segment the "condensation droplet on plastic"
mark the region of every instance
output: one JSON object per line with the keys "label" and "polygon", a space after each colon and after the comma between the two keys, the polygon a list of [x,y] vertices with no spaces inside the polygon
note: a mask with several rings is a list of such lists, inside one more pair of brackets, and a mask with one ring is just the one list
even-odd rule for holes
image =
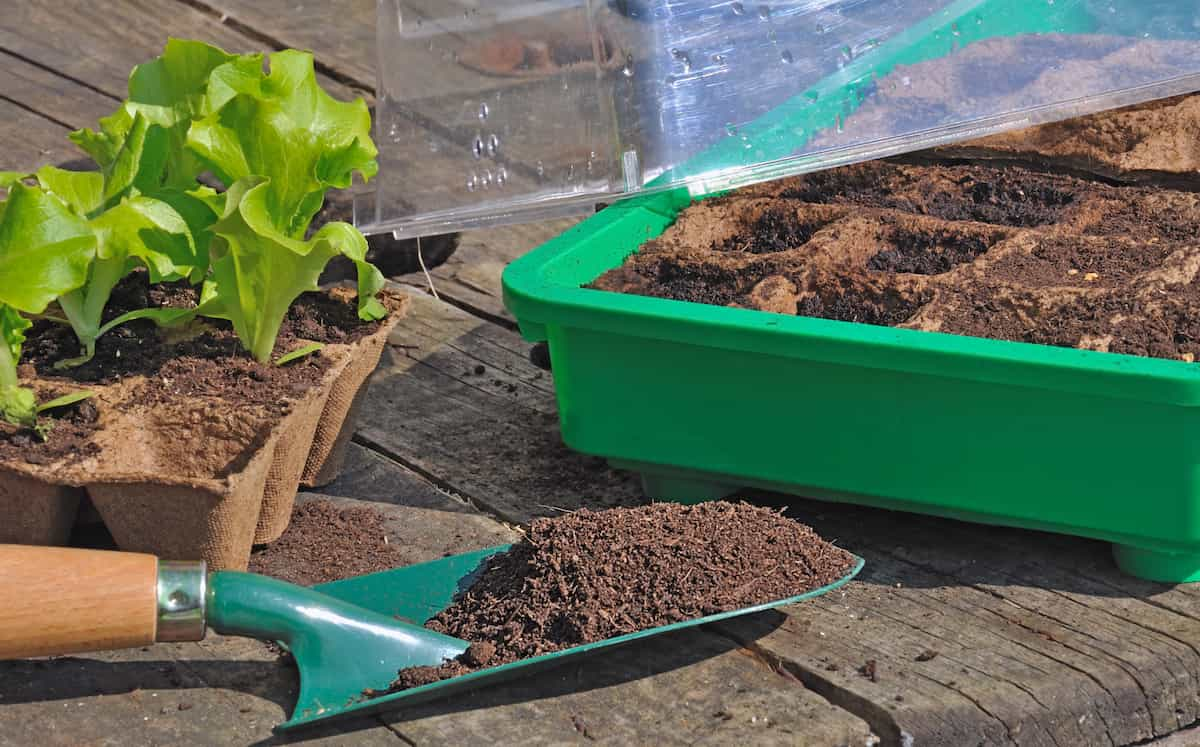
{"label": "condensation droplet on plastic", "polygon": [[745,9],[743,3],[739,2],[735,2],[731,4],[731,9],[734,15],[741,16],[745,15]]}
{"label": "condensation droplet on plastic", "polygon": [[782,62],[786,64],[791,64],[794,62],[794,58],[791,52],[785,49],[780,56]]}
{"label": "condensation droplet on plastic", "polygon": [[810,90],[804,94],[806,99],[811,103],[815,103],[819,100],[820,96],[819,92],[815,90]]}
{"label": "condensation droplet on plastic", "polygon": [[481,180],[482,185],[484,189],[490,189],[493,180],[493,176],[491,170],[486,170],[483,174]]}
{"label": "condensation droplet on plastic", "polygon": [[836,132],[840,134],[844,132],[844,123],[841,115],[837,115],[835,118],[835,126]]}
{"label": "condensation droplet on plastic", "polygon": [[392,141],[397,143],[401,141],[400,128],[397,123],[392,123],[388,129],[388,136]]}
{"label": "condensation droplet on plastic", "polygon": [[508,175],[506,170],[503,166],[497,171],[496,178],[496,182],[498,187],[504,187],[507,183],[508,179]]}
{"label": "condensation droplet on plastic", "polygon": [[719,53],[712,55],[712,62],[718,65],[724,65],[727,61],[728,57],[724,54]]}
{"label": "condensation droplet on plastic", "polygon": [[815,33],[819,35],[823,35],[826,30],[823,24],[818,23],[815,28]]}
{"label": "condensation droplet on plastic", "polygon": [[487,143],[487,152],[490,157],[495,157],[499,151],[500,147],[500,141],[497,135],[493,133],[489,137]]}
{"label": "condensation droplet on plastic", "polygon": [[635,75],[634,64],[634,60],[632,54],[626,54],[625,63],[622,69],[622,73],[626,78],[631,78]]}
{"label": "condensation droplet on plastic", "polygon": [[957,37],[961,35],[960,28],[956,22],[951,24],[951,32],[953,36]]}
{"label": "condensation droplet on plastic", "polygon": [[536,173],[539,178],[544,178],[545,174],[545,167],[543,162],[540,159],[536,164]]}
{"label": "condensation droplet on plastic", "polygon": [[732,123],[727,123],[725,126],[726,131],[729,136],[738,136],[738,129],[736,125]]}
{"label": "condensation droplet on plastic", "polygon": [[472,146],[472,152],[475,158],[478,159],[482,158],[484,151],[484,144],[482,138],[477,135],[474,140]]}
{"label": "condensation droplet on plastic", "polygon": [[771,17],[771,12],[770,8],[766,5],[760,5],[757,12],[758,18],[763,21],[769,21]]}
{"label": "condensation droplet on plastic", "polygon": [[908,76],[902,76],[901,81],[904,87],[911,87],[911,78]]}
{"label": "condensation droplet on plastic", "polygon": [[473,173],[468,176],[466,183],[466,187],[468,192],[475,192],[478,188],[478,178],[476,174]]}
{"label": "condensation droplet on plastic", "polygon": [[1053,5],[1055,4],[1055,0],[1047,0],[1048,5]]}
{"label": "condensation droplet on plastic", "polygon": [[692,67],[692,64],[688,53],[679,49],[672,49],[671,54],[674,59],[681,64],[685,73],[690,72]]}
{"label": "condensation droplet on plastic", "polygon": [[488,103],[484,102],[480,104],[479,112],[478,116],[481,121],[486,121],[490,113]]}

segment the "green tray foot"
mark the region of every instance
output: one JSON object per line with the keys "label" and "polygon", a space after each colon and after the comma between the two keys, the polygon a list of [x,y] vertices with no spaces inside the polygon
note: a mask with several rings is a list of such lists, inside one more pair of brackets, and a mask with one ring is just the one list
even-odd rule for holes
{"label": "green tray foot", "polygon": [[1200,581],[1200,553],[1175,553],[1155,551],[1126,545],[1114,544],[1112,549],[1114,558],[1119,568],[1127,574],[1147,580],[1170,583],[1188,583]]}
{"label": "green tray foot", "polygon": [[644,495],[655,501],[666,501],[687,504],[694,504],[723,498],[737,492],[738,488],[734,486],[697,479],[658,475],[649,473],[641,473]]}

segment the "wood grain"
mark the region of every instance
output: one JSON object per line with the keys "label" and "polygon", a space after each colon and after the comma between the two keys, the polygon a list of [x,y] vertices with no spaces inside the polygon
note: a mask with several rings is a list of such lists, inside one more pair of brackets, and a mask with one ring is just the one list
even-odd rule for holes
{"label": "wood grain", "polygon": [[[169,37],[201,40],[235,53],[273,51],[260,40],[240,32],[211,15],[187,4],[169,0],[115,0],[101,3],[82,0],[34,0],[7,4],[0,16],[0,50],[21,57],[38,66],[96,89],[116,99],[124,99],[129,75],[133,67],[158,56]],[[323,76],[320,81],[337,97],[348,100],[361,95],[361,91]]]}
{"label": "wood grain", "polygon": [[157,558],[149,555],[11,545],[0,545],[0,659],[21,658],[143,646],[154,642],[157,616]]}
{"label": "wood grain", "polygon": [[521,524],[536,516],[549,516],[583,507],[602,508],[642,501],[640,487],[635,477],[609,469],[603,461],[576,454],[562,445],[549,377],[528,362],[528,346],[517,334],[481,320],[457,308],[422,295],[415,295],[412,313],[396,329],[370,387],[356,439],[371,446],[508,521]]}

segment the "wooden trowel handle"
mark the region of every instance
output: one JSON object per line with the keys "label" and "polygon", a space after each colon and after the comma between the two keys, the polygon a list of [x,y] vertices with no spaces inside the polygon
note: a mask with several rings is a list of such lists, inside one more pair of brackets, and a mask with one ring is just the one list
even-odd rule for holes
{"label": "wooden trowel handle", "polygon": [[[5,659],[95,651],[142,646],[164,639],[165,632],[171,640],[195,640],[203,636],[203,564],[189,564],[200,572],[199,599],[183,599],[183,593],[174,587],[160,589],[160,562],[154,555],[0,544],[0,660]],[[170,610],[161,610],[160,597],[164,592],[174,600],[200,605],[198,637],[192,623],[187,637],[180,638],[177,624],[170,619]],[[196,578],[191,578],[190,596],[195,596]]]}

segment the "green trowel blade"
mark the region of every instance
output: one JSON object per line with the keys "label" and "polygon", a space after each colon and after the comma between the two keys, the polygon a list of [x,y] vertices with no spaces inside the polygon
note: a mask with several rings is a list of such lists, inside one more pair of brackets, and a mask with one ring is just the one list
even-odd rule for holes
{"label": "green trowel blade", "polygon": [[[458,593],[470,587],[482,572],[486,560],[493,555],[506,551],[509,546],[500,546],[415,565],[316,586],[313,590],[370,611],[418,624],[422,624],[448,606]],[[356,701],[318,715],[306,715],[298,708],[292,719],[277,727],[277,731],[287,731],[336,718],[364,715],[442,698],[561,664],[575,657],[648,637],[795,603],[824,594],[845,584],[861,571],[865,562],[856,556],[854,565],[845,575],[829,585],[798,595],[750,607],[644,630],[468,674],[396,693]]]}

